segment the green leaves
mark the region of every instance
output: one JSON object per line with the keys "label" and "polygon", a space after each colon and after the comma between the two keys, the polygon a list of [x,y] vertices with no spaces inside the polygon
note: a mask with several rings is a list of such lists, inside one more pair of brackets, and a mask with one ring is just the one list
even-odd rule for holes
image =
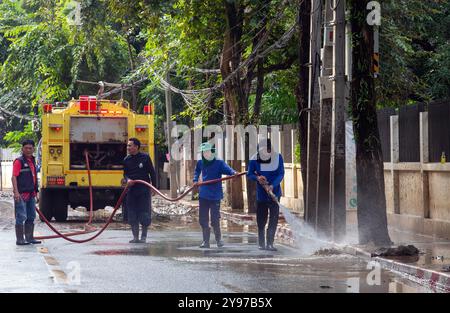
{"label": "green leaves", "polygon": [[21,142],[25,139],[33,139],[36,143],[39,139],[37,134],[33,129],[32,122],[28,122],[25,126],[23,130],[10,131],[5,135],[4,140],[8,143],[8,147],[10,148],[14,148],[18,151],[21,147],[20,141]]}
{"label": "green leaves", "polygon": [[450,23],[449,13],[450,9],[450,1],[418,0],[405,1],[387,0],[382,3],[383,17],[381,28],[381,77],[378,81],[377,92],[379,99],[379,106],[400,106],[413,101],[423,101],[450,96],[450,84],[446,78],[450,69],[450,65],[447,61],[447,57]]}
{"label": "green leaves", "polygon": [[[103,1],[82,1],[82,13],[83,24],[79,26],[69,24],[67,17],[67,0],[53,1],[17,1],[8,0],[0,2],[0,84],[2,93],[11,95],[17,93],[16,98],[24,97],[28,100],[19,104],[21,113],[31,112],[33,106],[43,102],[51,102],[67,100],[80,94],[97,94],[97,87],[77,84],[75,80],[101,81],[120,82],[129,70],[128,45],[125,37],[111,20]],[[7,137],[9,141],[17,139],[18,134]]]}

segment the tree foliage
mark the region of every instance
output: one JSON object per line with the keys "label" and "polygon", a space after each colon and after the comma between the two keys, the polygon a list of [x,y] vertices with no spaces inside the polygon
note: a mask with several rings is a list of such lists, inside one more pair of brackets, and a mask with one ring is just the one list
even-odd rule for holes
{"label": "tree foliage", "polygon": [[[298,115],[295,111],[295,90],[299,76],[297,34],[286,44],[258,59],[251,59],[277,42],[296,20],[302,0],[229,0],[79,0],[81,25],[74,25],[67,20],[73,11],[74,0],[3,0],[0,4],[0,106],[15,113],[28,115],[38,103],[65,100],[83,94],[96,94],[98,87],[76,83],[77,80],[121,82],[135,81],[143,77],[149,79],[137,88],[137,111],[147,102],[155,104],[160,121],[164,120],[164,94],[161,80],[169,70],[172,85],[181,90],[205,90],[223,83],[229,74],[220,71],[223,59],[229,51],[233,52],[231,61],[240,69],[234,75],[240,78],[228,86],[239,93],[239,121],[246,123],[281,124],[298,122]],[[384,0],[382,4],[381,49],[381,77],[377,81],[378,106],[397,106],[411,102],[450,97],[450,0]],[[227,98],[223,87],[195,95],[173,94],[174,119],[181,123],[190,124],[194,117],[202,117],[205,122],[221,123],[233,113],[226,111],[227,103],[235,97]],[[1,138],[8,131],[21,130],[26,124],[26,120],[0,113],[6,118],[2,122]],[[224,50],[227,36],[232,33],[237,40]],[[124,97],[131,102],[132,91],[126,91]],[[162,135],[158,142],[165,142]],[[158,132],[163,133],[161,123]]]}
{"label": "tree foliage", "polygon": [[449,77],[450,69],[449,57],[450,45],[450,0],[410,0],[406,1],[388,0],[382,2],[381,47],[381,78],[377,87],[380,106],[397,106],[406,104],[416,101],[422,101],[450,97],[450,81]]}

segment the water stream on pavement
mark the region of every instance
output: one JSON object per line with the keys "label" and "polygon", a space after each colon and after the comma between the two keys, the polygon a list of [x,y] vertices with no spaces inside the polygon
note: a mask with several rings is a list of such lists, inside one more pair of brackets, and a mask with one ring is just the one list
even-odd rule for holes
{"label": "water stream on pavement", "polygon": [[286,221],[290,226],[291,231],[294,238],[294,247],[299,250],[303,253],[307,254],[311,254],[327,245],[324,238],[320,238],[319,234],[309,225],[308,225],[302,220],[298,218],[292,213],[290,209],[283,205],[279,203],[280,209],[284,216]]}

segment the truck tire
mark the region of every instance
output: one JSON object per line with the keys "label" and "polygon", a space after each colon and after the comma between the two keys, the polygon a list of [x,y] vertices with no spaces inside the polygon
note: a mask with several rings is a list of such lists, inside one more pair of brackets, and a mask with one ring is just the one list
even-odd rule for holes
{"label": "truck tire", "polygon": [[59,191],[59,190],[53,194],[53,214],[57,222],[64,222],[67,220],[68,214],[68,204],[67,193],[64,191]]}
{"label": "truck tire", "polygon": [[[50,191],[45,189],[44,189],[40,191],[39,198],[39,208],[42,213],[47,220],[51,221],[53,217],[53,211],[51,197],[52,196]],[[40,216],[40,219],[43,223],[43,220]]]}

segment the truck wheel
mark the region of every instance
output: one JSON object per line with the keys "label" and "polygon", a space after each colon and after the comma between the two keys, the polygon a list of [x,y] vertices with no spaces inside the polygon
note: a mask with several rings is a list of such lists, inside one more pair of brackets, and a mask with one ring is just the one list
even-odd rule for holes
{"label": "truck wheel", "polygon": [[58,191],[54,194],[53,201],[53,207],[54,209],[53,214],[57,222],[64,222],[67,220],[68,214],[68,204],[67,193],[63,191]]}
{"label": "truck wheel", "polygon": [[[44,216],[48,221],[51,221],[53,217],[52,203],[51,198],[51,192],[48,190],[43,189],[45,190],[41,190],[39,196],[40,196],[39,207],[40,210]],[[40,216],[40,219],[43,223],[43,220]]]}

